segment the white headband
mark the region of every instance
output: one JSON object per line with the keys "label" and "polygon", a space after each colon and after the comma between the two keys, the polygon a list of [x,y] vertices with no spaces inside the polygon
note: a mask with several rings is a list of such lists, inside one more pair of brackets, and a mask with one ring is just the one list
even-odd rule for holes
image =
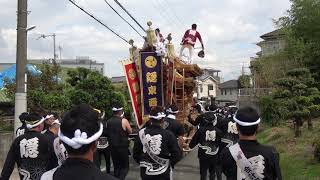
{"label": "white headband", "polygon": [[236,118],[236,113],[233,117],[233,120],[238,124],[242,126],[251,126],[259,124],[261,120],[260,117],[257,121],[253,122],[245,122],[241,121]]}
{"label": "white headband", "polygon": [[172,114],[167,115],[167,119],[168,118],[175,120],[176,118],[176,116]]}
{"label": "white headband", "polygon": [[58,119],[57,119],[53,121],[52,125],[56,124],[61,125],[61,124]]}
{"label": "white headband", "polygon": [[149,118],[154,118],[152,119],[160,120],[165,117],[167,116],[162,112],[160,112],[156,115],[158,116],[153,116],[149,115]]}
{"label": "white headband", "polygon": [[123,107],[119,108],[114,107],[113,106],[112,111],[118,111],[123,110]]}
{"label": "white headband", "polygon": [[103,131],[103,127],[102,123],[100,123],[100,127],[99,131],[95,133],[95,134],[88,138],[86,132],[81,132],[80,129],[77,129],[74,133],[74,137],[70,139],[69,137],[63,135],[60,129],[59,130],[58,135],[60,139],[61,140],[65,143],[70,146],[74,149],[78,149],[82,147],[82,145],[86,145],[91,143],[95,141],[101,136]]}
{"label": "white headband", "polygon": [[28,121],[24,121],[26,122],[26,127],[29,129],[31,129],[38,126],[45,121],[45,118],[41,118],[37,123],[33,124],[28,123]]}
{"label": "white headband", "polygon": [[179,111],[180,110],[174,111],[173,112],[171,108],[167,109],[166,111],[173,114],[177,114]]}
{"label": "white headband", "polygon": [[46,120],[55,116],[51,114],[52,115],[47,115],[44,119]]}

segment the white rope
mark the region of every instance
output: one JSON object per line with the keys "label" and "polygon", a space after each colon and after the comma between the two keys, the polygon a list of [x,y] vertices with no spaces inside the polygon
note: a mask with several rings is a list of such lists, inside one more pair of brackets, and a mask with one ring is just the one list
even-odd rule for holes
{"label": "white rope", "polygon": [[173,114],[177,114],[179,111],[180,110],[174,111],[170,108],[169,109],[168,107],[167,112]]}
{"label": "white rope", "polygon": [[24,121],[26,122],[26,127],[29,129],[31,129],[38,126],[45,121],[45,118],[41,118],[37,123],[33,124],[28,123],[28,121]]}
{"label": "white rope", "polygon": [[119,111],[123,110],[123,107],[119,108],[114,107],[113,106],[112,111]]}
{"label": "white rope", "polygon": [[81,132],[80,129],[77,129],[74,133],[74,137],[70,139],[69,137],[63,135],[63,134],[59,128],[59,130],[58,135],[61,141],[62,141],[73,148],[74,149],[78,149],[82,147],[82,145],[86,145],[91,143],[95,141],[101,136],[103,131],[103,127],[102,123],[100,123],[100,127],[99,131],[95,133],[95,134],[90,137],[87,137],[87,133],[85,132]]}
{"label": "white rope", "polygon": [[161,112],[160,112],[156,115],[158,116],[153,116],[149,115],[149,118],[156,119],[156,120],[160,120],[165,117],[166,117],[165,113]]}
{"label": "white rope", "polygon": [[51,114],[52,115],[47,115],[44,119],[46,120],[50,118],[53,118],[55,116]]}

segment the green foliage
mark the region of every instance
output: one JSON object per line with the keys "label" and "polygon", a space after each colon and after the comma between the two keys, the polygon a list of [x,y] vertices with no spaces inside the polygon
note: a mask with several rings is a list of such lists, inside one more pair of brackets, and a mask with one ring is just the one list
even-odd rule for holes
{"label": "green foliage", "polygon": [[260,57],[255,60],[256,61],[251,61],[251,66],[250,66],[253,77],[256,84],[256,87],[264,88],[268,88],[273,86],[274,84],[274,80],[282,78],[286,76],[286,72],[292,69],[305,66],[304,65],[304,64],[297,60],[289,58],[288,52],[284,51],[273,55]]}
{"label": "green foliage", "polygon": [[279,124],[280,120],[282,120],[285,116],[287,113],[285,107],[284,109],[280,101],[274,99],[270,96],[264,96],[259,99],[259,104],[261,108],[261,116],[263,121],[269,123],[273,126],[275,126]]}
{"label": "green foliage", "polygon": [[[39,111],[44,113],[44,111],[48,112],[52,111],[56,111],[63,112],[65,109],[70,107],[69,103],[68,98],[63,95],[63,86],[60,82],[59,84],[58,75],[60,71],[60,66],[57,64],[51,64],[45,63],[36,67],[42,72],[38,75],[33,75],[27,72],[27,99],[28,107],[30,111]],[[6,89],[6,93],[13,97],[15,93],[15,82],[13,81],[5,84]]]}
{"label": "green foliage", "polygon": [[304,62],[308,67],[314,75],[316,82],[317,87],[320,88],[320,24],[320,10],[320,0],[292,0],[292,5],[287,16],[281,18],[276,22],[279,27],[285,29],[286,33],[287,48],[286,49],[288,53],[290,58],[294,59],[298,59]]}
{"label": "green foliage", "polygon": [[[100,73],[83,68],[71,69],[67,72],[69,78],[66,80],[67,84],[59,81],[58,75],[60,71],[60,66],[56,64],[43,64],[38,67],[42,74],[35,76],[28,74],[28,84],[27,97],[28,107],[30,111],[39,111],[39,109],[44,113],[53,111],[61,113],[68,110],[73,106],[78,104],[85,103],[90,105],[95,108],[106,111],[106,117],[110,117],[112,112],[111,110],[113,106],[117,104],[123,106],[125,109],[126,116],[130,121],[130,112],[127,100],[123,93],[115,90],[109,79],[100,74]],[[6,84],[6,93],[13,97],[15,92],[15,85],[14,81]]]}
{"label": "green foliage", "polygon": [[239,79],[238,79],[240,83],[240,87],[243,88],[250,88],[251,86],[251,76],[247,75],[243,75],[239,76]]}
{"label": "green foliage", "polygon": [[123,106],[125,110],[126,116],[130,121],[130,113],[128,104],[126,98],[123,93],[116,90],[111,83],[111,81],[106,77],[97,72],[82,68],[74,69],[68,71],[69,78],[67,80],[68,84],[72,87],[67,93],[70,99],[71,105],[76,105],[81,103],[85,103],[90,105],[95,108],[106,111],[106,117],[110,117],[112,114],[112,108],[116,105]]}
{"label": "green foliage", "polygon": [[[282,175],[282,179],[287,180],[315,180],[319,179],[320,175],[320,164],[314,157],[314,151],[316,141],[320,144],[320,139],[319,135],[320,129],[320,119],[313,119],[314,124],[314,128],[310,131],[305,125],[302,128],[303,133],[300,138],[295,138],[294,134],[290,128],[286,123],[282,123],[275,127],[271,127],[265,126],[257,135],[258,142],[269,145],[274,146],[279,153],[280,159],[280,166]],[[319,155],[320,157],[320,151],[318,151]]]}

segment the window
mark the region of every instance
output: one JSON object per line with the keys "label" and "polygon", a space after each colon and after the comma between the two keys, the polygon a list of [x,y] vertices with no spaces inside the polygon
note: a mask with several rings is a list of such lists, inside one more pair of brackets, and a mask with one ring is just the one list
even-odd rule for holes
{"label": "window", "polygon": [[213,85],[208,85],[208,90],[210,90],[208,91],[213,90]]}
{"label": "window", "polygon": [[203,91],[203,87],[204,86],[200,85],[200,90],[201,94]]}
{"label": "window", "polygon": [[231,96],[232,94],[232,89],[229,89],[229,92]]}

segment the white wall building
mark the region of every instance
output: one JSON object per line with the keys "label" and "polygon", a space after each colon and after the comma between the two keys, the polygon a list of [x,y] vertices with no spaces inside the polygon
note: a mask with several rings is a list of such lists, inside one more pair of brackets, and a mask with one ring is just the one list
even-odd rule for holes
{"label": "white wall building", "polygon": [[217,96],[218,85],[220,81],[220,78],[218,72],[219,74],[220,70],[208,69],[203,69],[203,75],[198,78],[197,81],[197,93],[193,95],[195,97],[199,98],[197,99],[208,100]]}

